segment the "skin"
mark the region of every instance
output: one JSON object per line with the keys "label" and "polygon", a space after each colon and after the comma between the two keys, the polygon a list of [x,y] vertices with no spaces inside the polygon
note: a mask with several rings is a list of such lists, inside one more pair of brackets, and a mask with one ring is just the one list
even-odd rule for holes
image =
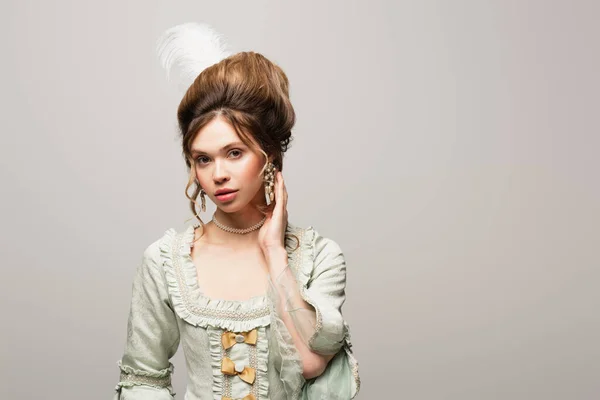
{"label": "skin", "polygon": [[[192,258],[196,266],[201,289],[207,297],[231,300],[244,300],[267,292],[269,276],[278,277],[283,270],[287,275],[283,279],[294,279],[286,268],[288,256],[283,242],[288,219],[287,208],[288,195],[282,175],[279,170],[275,177],[275,200],[267,212],[265,223],[260,229],[243,235],[226,232],[209,222],[195,232],[196,238],[200,238],[192,249]],[[195,160],[195,173],[197,181],[217,207],[215,214],[218,221],[227,226],[235,228],[244,228],[257,224],[264,215],[257,209],[257,205],[266,205],[263,176],[260,172],[265,164],[264,155],[243,144],[233,127],[221,117],[217,117],[198,132],[191,145],[192,155]],[[296,330],[292,318],[285,312],[280,312],[281,317],[292,337],[302,359],[305,380],[321,375],[334,355],[321,355],[310,350]],[[222,203],[215,195],[216,189],[227,188],[238,190],[235,200]],[[296,285],[290,285],[296,288],[296,292],[290,294],[303,303],[307,309],[314,309],[302,300]]]}

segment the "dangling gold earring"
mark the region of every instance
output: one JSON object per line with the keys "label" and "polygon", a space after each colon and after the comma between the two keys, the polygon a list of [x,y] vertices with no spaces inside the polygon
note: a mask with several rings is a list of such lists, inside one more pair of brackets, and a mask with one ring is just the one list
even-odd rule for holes
{"label": "dangling gold earring", "polygon": [[205,193],[204,189],[202,189],[200,190],[201,204],[201,211],[204,212],[206,211],[206,200],[205,196],[206,192]]}
{"label": "dangling gold earring", "polygon": [[268,198],[269,198],[270,202],[274,202],[274,181],[275,167],[273,163],[269,162],[267,165],[264,178],[265,186],[265,193]]}

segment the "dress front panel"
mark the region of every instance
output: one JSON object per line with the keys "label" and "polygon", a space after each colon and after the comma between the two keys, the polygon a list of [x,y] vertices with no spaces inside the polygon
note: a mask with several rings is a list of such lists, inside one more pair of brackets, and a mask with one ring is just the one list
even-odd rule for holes
{"label": "dress front panel", "polygon": [[[348,326],[341,316],[340,308],[344,298],[337,298],[345,283],[345,267],[335,262],[337,247],[322,241],[312,228],[301,229],[289,224],[288,231],[300,240],[294,245],[286,242],[289,263],[297,278],[299,287],[308,302],[316,307],[319,324],[311,342],[315,351],[335,352],[343,348],[329,365],[323,375],[307,382],[302,375],[302,363],[290,335],[277,312],[269,293],[242,301],[212,299],[203,294],[197,279],[197,271],[191,257],[191,247],[194,237],[194,227],[190,226],[183,233],[170,229],[146,249],[142,263],[138,268],[134,281],[130,314],[128,322],[128,339],[124,356],[118,363],[122,373],[113,400],[173,400],[175,395],[170,379],[174,367],[169,361],[181,343],[185,356],[188,381],[185,400],[220,400],[224,399],[265,400],[309,399],[327,395],[332,399],[344,399],[354,397],[359,389],[358,366],[352,352]],[[339,273],[340,281],[329,283],[324,279],[318,280],[312,271],[318,268],[324,269],[318,273],[323,276]],[[325,260],[316,265],[314,261],[320,257]],[[335,398],[335,392],[348,393]]]}

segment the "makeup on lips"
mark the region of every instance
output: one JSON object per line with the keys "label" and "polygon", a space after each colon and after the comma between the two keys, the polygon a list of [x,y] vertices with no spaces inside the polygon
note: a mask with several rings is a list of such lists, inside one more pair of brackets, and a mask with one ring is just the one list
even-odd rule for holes
{"label": "makeup on lips", "polygon": [[236,196],[237,194],[237,190],[229,189],[221,189],[216,191],[215,196],[219,201],[224,202],[233,200]]}

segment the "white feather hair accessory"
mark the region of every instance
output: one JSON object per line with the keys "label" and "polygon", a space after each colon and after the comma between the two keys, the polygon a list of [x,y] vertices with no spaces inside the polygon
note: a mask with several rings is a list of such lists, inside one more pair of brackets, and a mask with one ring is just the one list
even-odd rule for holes
{"label": "white feather hair accessory", "polygon": [[231,54],[223,35],[217,32],[210,26],[204,23],[189,22],[171,27],[162,34],[157,41],[157,51],[160,62],[167,72],[167,79],[171,80],[174,71],[178,71],[179,83],[187,89],[204,69],[219,62]]}

